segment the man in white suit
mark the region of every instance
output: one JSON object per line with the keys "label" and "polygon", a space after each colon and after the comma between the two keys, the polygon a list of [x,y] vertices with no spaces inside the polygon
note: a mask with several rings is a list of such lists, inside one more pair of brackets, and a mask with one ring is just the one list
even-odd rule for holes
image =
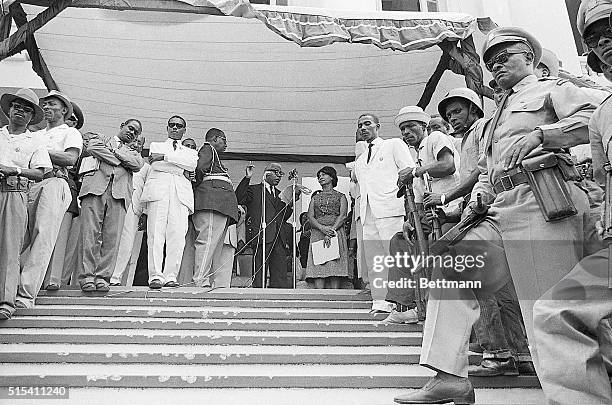
{"label": "man in white suit", "polygon": [[360,214],[363,225],[363,232],[364,248],[373,301],[372,312],[383,312],[390,313],[394,305],[384,300],[387,293],[386,282],[389,269],[381,263],[382,258],[389,255],[389,242],[395,233],[402,231],[405,212],[403,200],[396,197],[398,190],[399,171],[409,172],[416,166],[408,147],[400,138],[384,140],[378,136],[380,125],[378,117],[373,114],[369,113],[360,115],[358,120],[357,129],[368,145],[367,150],[357,160],[355,166],[355,173],[361,191]]}
{"label": "man in white suit", "polygon": [[[147,216],[149,286],[153,289],[158,289],[164,286],[171,287],[178,287],[177,276],[183,252],[188,224],[188,216],[193,212],[194,200],[191,182],[184,176],[184,171],[194,171],[197,165],[198,156],[196,151],[182,145],[180,141],[186,130],[186,122],[181,116],[174,116],[169,119],[167,129],[169,138],[164,142],[152,142],[150,146],[150,158],[151,170],[146,181],[141,198],[141,203],[145,204]],[[166,252],[165,264],[162,273],[162,264],[165,244]]]}

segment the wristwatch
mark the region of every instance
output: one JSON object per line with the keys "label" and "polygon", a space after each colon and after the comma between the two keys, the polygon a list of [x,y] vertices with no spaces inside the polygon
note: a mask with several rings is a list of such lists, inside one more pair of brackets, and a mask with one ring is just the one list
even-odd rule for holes
{"label": "wristwatch", "polygon": [[445,193],[444,195],[443,193],[440,198],[441,204],[444,205],[445,205],[446,197]]}

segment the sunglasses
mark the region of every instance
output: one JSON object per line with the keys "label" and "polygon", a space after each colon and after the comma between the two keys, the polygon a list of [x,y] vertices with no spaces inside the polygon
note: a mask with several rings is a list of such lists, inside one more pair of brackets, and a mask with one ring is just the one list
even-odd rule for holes
{"label": "sunglasses", "polygon": [[23,112],[31,114],[34,113],[34,109],[32,107],[22,104],[16,102],[12,102],[10,105],[11,108],[15,108],[14,109],[23,111]]}
{"label": "sunglasses", "polygon": [[180,123],[173,122],[169,122],[171,123],[168,123],[168,127],[171,128],[181,129],[185,127],[185,125]]}
{"label": "sunglasses", "polygon": [[280,177],[282,177],[286,174],[281,170],[271,169],[266,171],[273,173],[277,176]]}
{"label": "sunglasses", "polygon": [[517,54],[525,54],[529,52],[522,50],[504,50],[493,57],[487,61],[485,63],[487,70],[491,72],[496,64],[504,64],[510,59],[510,55]]}
{"label": "sunglasses", "polygon": [[608,26],[603,29],[596,32],[592,33],[584,38],[584,41],[589,48],[592,49],[597,47],[602,36],[609,39],[612,39],[612,28]]}

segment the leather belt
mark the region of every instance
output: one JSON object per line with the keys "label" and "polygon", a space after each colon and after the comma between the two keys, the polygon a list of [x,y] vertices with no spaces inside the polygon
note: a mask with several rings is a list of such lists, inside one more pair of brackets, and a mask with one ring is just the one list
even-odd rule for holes
{"label": "leather belt", "polygon": [[52,170],[48,172],[43,175],[43,179],[47,179],[57,177],[65,180],[68,181],[68,174],[66,169],[64,168],[53,168]]}
{"label": "leather belt", "polygon": [[29,185],[30,183],[27,178],[22,177],[18,176],[8,176],[0,179],[0,192],[27,192],[29,189]]}
{"label": "leather belt", "polygon": [[218,180],[225,181],[231,184],[232,184],[231,179],[225,176],[221,175],[208,175],[203,177],[202,181],[213,180]]}
{"label": "leather belt", "polygon": [[514,189],[518,185],[528,183],[528,179],[526,174],[522,170],[518,169],[513,169],[513,173],[507,173],[499,177],[495,182],[493,186],[494,192],[497,194]]}

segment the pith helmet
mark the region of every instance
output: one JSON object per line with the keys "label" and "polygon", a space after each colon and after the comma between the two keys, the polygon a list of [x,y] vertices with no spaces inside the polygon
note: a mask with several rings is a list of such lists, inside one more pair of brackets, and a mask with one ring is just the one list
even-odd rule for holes
{"label": "pith helmet", "polygon": [[452,100],[457,98],[461,99],[466,100],[470,102],[476,106],[478,110],[478,114],[481,119],[484,115],[484,113],[481,100],[477,93],[472,90],[468,88],[456,88],[447,93],[443,99],[439,102],[438,107],[438,111],[441,117],[445,119],[446,115],[446,107]]}

